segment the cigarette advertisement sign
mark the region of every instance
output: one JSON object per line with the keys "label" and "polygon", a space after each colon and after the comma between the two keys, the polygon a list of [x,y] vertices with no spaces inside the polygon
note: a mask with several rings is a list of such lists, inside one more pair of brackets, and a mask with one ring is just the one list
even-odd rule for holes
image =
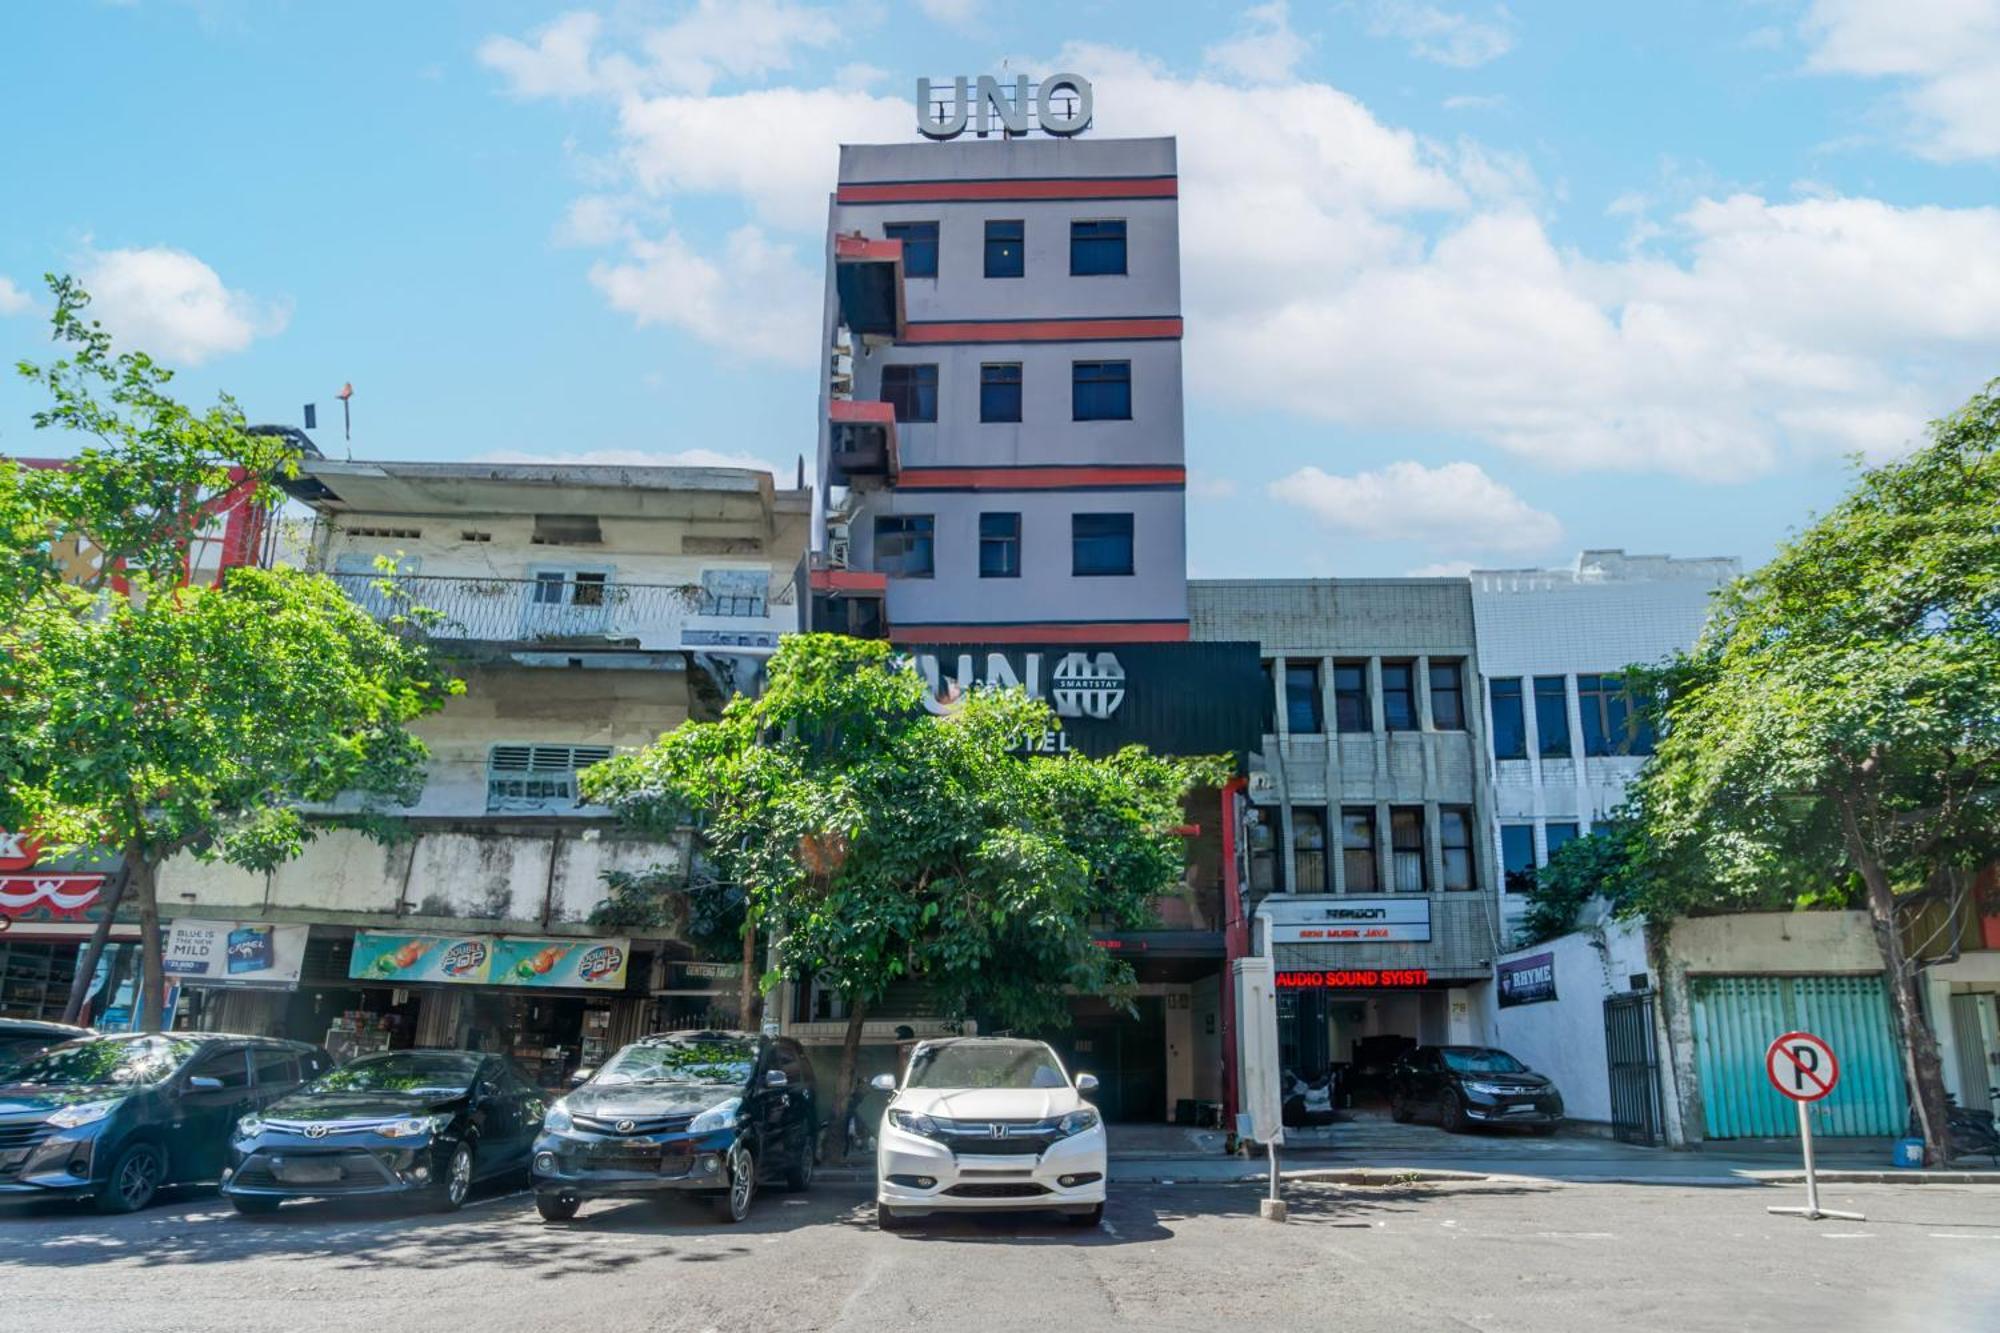
{"label": "cigarette advertisement sign", "polygon": [[307,926],[178,918],[171,923],[162,959],[166,976],[189,984],[290,989],[297,987],[303,963],[308,931]]}
{"label": "cigarette advertisement sign", "polygon": [[406,983],[479,984],[547,988],[623,990],[631,947],[628,939],[556,939],[519,937],[423,935],[362,931],[356,937],[348,975],[353,979]]}

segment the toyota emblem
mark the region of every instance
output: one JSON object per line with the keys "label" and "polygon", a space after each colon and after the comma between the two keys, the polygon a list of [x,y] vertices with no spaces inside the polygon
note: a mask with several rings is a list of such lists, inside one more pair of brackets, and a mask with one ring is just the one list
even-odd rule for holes
{"label": "toyota emblem", "polygon": [[615,1123],[614,1127],[617,1132],[622,1133],[632,1133],[636,1128],[636,1122],[631,1119],[621,1119]]}
{"label": "toyota emblem", "polygon": [[311,1124],[304,1129],[304,1136],[311,1139],[322,1139],[328,1135],[330,1130],[326,1124]]}

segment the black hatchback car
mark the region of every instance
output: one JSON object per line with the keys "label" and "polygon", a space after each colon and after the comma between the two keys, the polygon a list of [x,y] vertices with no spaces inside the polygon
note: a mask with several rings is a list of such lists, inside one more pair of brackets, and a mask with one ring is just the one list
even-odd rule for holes
{"label": "black hatchback car", "polygon": [[569,1220],[587,1198],[685,1192],[712,1197],[721,1220],[740,1223],[747,1215],[760,1181],[776,1179],[795,1191],[809,1187],[815,1171],[821,1114],[810,1064],[798,1042],[736,1032],[704,1031],[650,1036],[622,1049],[587,1081],[550,1108],[532,1162],[538,1209],[547,1220]]}
{"label": "black hatchback car", "polygon": [[1473,1046],[1416,1047],[1398,1062],[1390,1076],[1390,1108],[1393,1119],[1405,1123],[1420,1114],[1434,1114],[1445,1129],[1460,1134],[1476,1124],[1525,1126],[1537,1134],[1552,1134],[1564,1118],[1562,1097],[1549,1078],[1533,1071],[1502,1049]]}
{"label": "black hatchback car", "polygon": [[441,1211],[457,1210],[476,1180],[526,1172],[529,1153],[547,1107],[547,1096],[502,1057],[475,1052],[414,1049],[363,1056],[236,1123],[221,1191],[241,1213],[268,1214],[287,1198],[400,1194],[416,1196]]}
{"label": "black hatchback car", "polygon": [[315,1046],[276,1039],[203,1033],[98,1035],[53,1047],[6,1072],[0,1091],[0,1196],[91,1197],[99,1211],[118,1214],[144,1208],[163,1185],[212,1182],[220,1176],[232,1124],[332,1066],[331,1056]]}

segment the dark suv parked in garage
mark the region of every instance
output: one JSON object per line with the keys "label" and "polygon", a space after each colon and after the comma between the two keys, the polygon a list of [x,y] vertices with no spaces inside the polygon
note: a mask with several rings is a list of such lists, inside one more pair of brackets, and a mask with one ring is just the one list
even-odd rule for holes
{"label": "dark suv parked in garage", "polygon": [[162,1186],[213,1181],[220,1176],[232,1126],[239,1118],[270,1103],[333,1065],[325,1050],[302,1043],[266,1038],[203,1033],[93,1036],[51,1048],[7,1072],[0,1090],[0,1197],[25,1195],[91,1197],[101,1212],[130,1212],[146,1206]]}
{"label": "dark suv parked in garage", "polygon": [[743,1221],[761,1180],[777,1178],[796,1191],[808,1187],[814,1174],[821,1115],[810,1064],[798,1042],[734,1032],[702,1031],[655,1035],[623,1048],[585,1083],[549,1108],[532,1162],[539,1211],[546,1220],[571,1219],[585,1199],[679,1191],[711,1196],[724,1221]]}
{"label": "dark suv parked in garage", "polygon": [[1397,1064],[1390,1077],[1390,1108],[1393,1119],[1404,1123],[1419,1114],[1435,1114],[1444,1128],[1458,1134],[1477,1124],[1524,1126],[1539,1134],[1552,1134],[1563,1118],[1563,1100],[1550,1079],[1533,1071],[1502,1049],[1472,1046],[1417,1047]]}

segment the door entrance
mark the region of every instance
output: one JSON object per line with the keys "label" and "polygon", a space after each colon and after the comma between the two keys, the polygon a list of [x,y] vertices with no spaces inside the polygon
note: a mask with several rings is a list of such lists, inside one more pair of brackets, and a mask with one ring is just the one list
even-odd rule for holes
{"label": "door entrance", "polygon": [[1611,996],[1604,1001],[1605,1038],[1612,1123],[1615,1136],[1622,1141],[1649,1146],[1660,1144],[1662,1132],[1656,1045],[1654,1039],[1652,994],[1644,992]]}
{"label": "door entrance", "polygon": [[1166,1119],[1166,1056],[1164,999],[1156,995],[1136,998],[1137,1017],[1120,1014],[1079,1014],[1069,1032],[1053,1040],[1072,1076],[1083,1071],[1096,1075],[1101,1084],[1093,1099],[1105,1120],[1113,1122],[1158,1122]]}

